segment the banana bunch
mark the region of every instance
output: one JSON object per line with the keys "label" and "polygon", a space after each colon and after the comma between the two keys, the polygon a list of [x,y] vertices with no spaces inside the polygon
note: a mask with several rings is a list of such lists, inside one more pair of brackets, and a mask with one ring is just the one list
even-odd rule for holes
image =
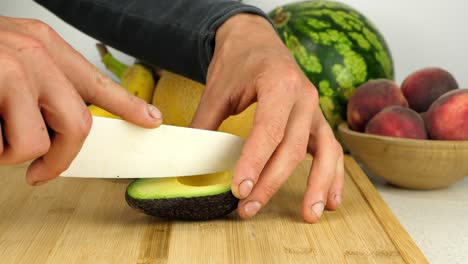
{"label": "banana bunch", "polygon": [[[145,101],[154,105],[163,113],[164,117],[163,124],[184,127],[188,127],[193,117],[200,102],[205,86],[202,84],[177,74],[149,65],[137,62],[131,66],[126,65],[119,61],[109,53],[104,45],[98,43],[97,47],[105,67],[120,79],[121,85],[132,94],[145,100]],[[251,131],[257,105],[256,103],[250,106],[241,113],[230,117],[223,121],[218,130],[246,138]],[[117,118],[119,118],[106,111],[95,106],[89,106],[93,115]]]}
{"label": "banana bunch", "polygon": [[[138,62],[130,66],[126,65],[114,58],[104,45],[100,43],[96,45],[102,60],[106,68],[118,77],[120,81],[120,85],[130,93],[144,100],[148,103],[152,103],[153,94],[155,86],[155,80],[153,72],[150,67],[147,66]],[[88,108],[93,116],[97,116],[120,119],[121,118],[95,105],[89,105]]]}

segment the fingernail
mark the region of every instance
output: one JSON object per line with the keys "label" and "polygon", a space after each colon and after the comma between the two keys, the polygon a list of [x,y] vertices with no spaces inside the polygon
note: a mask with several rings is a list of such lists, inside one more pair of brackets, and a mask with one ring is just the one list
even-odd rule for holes
{"label": "fingernail", "polygon": [[239,186],[239,195],[241,196],[240,199],[242,199],[246,197],[250,194],[252,190],[254,185],[253,181],[249,180],[243,180]]}
{"label": "fingernail", "polygon": [[324,203],[322,202],[318,202],[314,204],[313,204],[311,208],[313,213],[318,217],[316,218],[320,218],[322,215],[324,208]]}
{"label": "fingernail", "polygon": [[339,205],[340,205],[342,201],[342,196],[339,194],[335,194],[334,197],[334,199],[338,206]]}
{"label": "fingernail", "polygon": [[250,201],[252,202],[248,202],[244,207],[244,211],[246,215],[246,216],[250,218],[256,215],[257,213],[261,208],[261,203],[260,203],[257,201]]}
{"label": "fingernail", "polygon": [[148,112],[151,117],[155,119],[160,119],[162,118],[162,114],[159,109],[157,109],[154,105],[150,104],[148,104]]}

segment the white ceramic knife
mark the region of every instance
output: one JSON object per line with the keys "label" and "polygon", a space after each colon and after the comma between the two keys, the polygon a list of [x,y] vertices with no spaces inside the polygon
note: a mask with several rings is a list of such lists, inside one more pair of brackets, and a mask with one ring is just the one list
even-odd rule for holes
{"label": "white ceramic knife", "polygon": [[242,138],[226,133],[189,128],[164,125],[154,129],[142,128],[123,120],[100,117],[93,117],[93,124],[90,132],[77,156],[67,170],[59,176],[66,177],[103,178],[151,178],[198,175],[223,171],[232,169],[240,155],[243,142]]}

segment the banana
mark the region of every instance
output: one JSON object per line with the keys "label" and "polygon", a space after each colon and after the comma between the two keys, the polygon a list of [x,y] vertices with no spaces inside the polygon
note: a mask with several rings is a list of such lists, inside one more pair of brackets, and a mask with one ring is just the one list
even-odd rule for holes
{"label": "banana", "polygon": [[87,107],[91,113],[91,115],[95,116],[111,118],[120,119],[120,117],[113,114],[99,107],[94,105],[91,105]]}
{"label": "banana", "polygon": [[121,86],[123,87],[132,94],[144,100],[148,103],[151,103],[155,86],[155,81],[153,72],[150,68],[145,65],[141,63],[136,63],[130,66],[124,64],[116,59],[112,55],[103,44],[97,44],[98,50],[101,56],[101,60],[109,71],[116,75],[120,80]]}
{"label": "banana", "polygon": [[[96,46],[99,52],[102,61],[107,69],[119,78],[121,86],[127,90],[130,93],[142,99],[148,103],[152,103],[153,94],[155,86],[155,81],[153,71],[148,67],[140,63],[136,63],[130,66],[126,65],[114,58],[104,45],[99,43]],[[112,118],[121,118],[95,105],[90,105],[88,108],[93,116],[98,116]]]}
{"label": "banana", "polygon": [[[188,127],[191,122],[198,106],[205,86],[201,84],[185,77],[168,71],[163,70],[159,72],[160,78],[156,86],[152,104],[156,106],[164,115],[163,123],[169,125]],[[254,122],[255,112],[257,108],[257,103],[254,103],[238,115],[234,115],[224,120],[217,131],[225,132],[236,135],[240,137],[245,138],[249,135]]]}

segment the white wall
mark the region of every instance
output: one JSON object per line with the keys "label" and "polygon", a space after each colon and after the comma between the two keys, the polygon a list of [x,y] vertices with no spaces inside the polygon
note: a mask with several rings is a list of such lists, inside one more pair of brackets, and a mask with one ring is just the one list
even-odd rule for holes
{"label": "white wall", "polygon": [[[49,11],[31,0],[0,0],[0,15],[4,16],[39,19],[53,27],[61,36],[64,39],[69,43],[92,63],[99,67],[102,70],[108,73],[111,78],[115,79],[111,73],[107,71],[101,62],[97,51],[95,45],[97,42],[96,40],[79,31],[73,27],[65,23]],[[131,63],[135,60],[127,55],[116,50],[110,49],[112,53],[124,62]]]}
{"label": "white wall", "polygon": [[[412,71],[427,66],[438,66],[446,69],[454,75],[462,88],[468,88],[468,0],[447,0],[443,1],[427,0],[340,0],[355,8],[365,15],[378,27],[385,38],[392,52],[395,64],[396,78],[399,83]],[[280,5],[296,1],[288,0],[244,0],[245,3],[257,6],[268,12]]]}
{"label": "white wall", "polygon": [[[381,31],[385,37],[392,51],[395,64],[396,76],[398,83],[412,71],[427,66],[438,66],[446,69],[453,73],[462,87],[468,88],[468,0],[448,0],[444,1],[424,0],[344,0],[342,1],[354,7],[366,15]],[[28,0],[0,0],[0,14],[11,16],[37,18],[49,23],[72,45],[93,63],[102,68],[94,46],[95,41],[62,22],[46,10]],[[282,4],[294,1],[290,0],[244,0],[244,2],[258,6],[265,11],[269,11]],[[131,58],[120,53],[116,53],[120,58],[130,62]]]}

